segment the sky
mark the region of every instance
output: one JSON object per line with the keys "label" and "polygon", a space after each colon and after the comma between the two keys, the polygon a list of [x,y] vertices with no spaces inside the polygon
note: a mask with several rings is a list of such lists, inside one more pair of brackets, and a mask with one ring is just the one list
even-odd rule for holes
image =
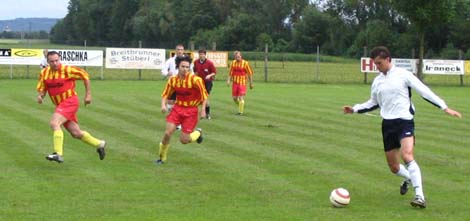
{"label": "sky", "polygon": [[43,17],[52,18],[64,18],[68,11],[67,8],[69,0],[0,0],[0,20],[9,20],[17,18],[45,18]]}

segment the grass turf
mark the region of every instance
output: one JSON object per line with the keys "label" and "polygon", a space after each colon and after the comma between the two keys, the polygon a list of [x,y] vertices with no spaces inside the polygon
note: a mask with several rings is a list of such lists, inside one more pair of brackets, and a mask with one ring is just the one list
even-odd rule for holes
{"label": "grass turf", "polygon": [[[423,210],[413,208],[408,204],[412,197],[412,191],[405,196],[398,195],[401,179],[389,173],[383,152],[380,131],[380,117],[369,115],[342,115],[341,106],[365,101],[369,95],[369,85],[311,84],[274,84],[256,83],[256,88],[246,96],[246,116],[236,116],[237,109],[230,97],[230,88],[221,82],[216,82],[211,96],[212,120],[202,120],[199,125],[204,129],[205,141],[201,144],[182,145],[178,141],[179,132],[173,135],[167,164],[160,166],[155,165],[157,146],[163,132],[165,121],[159,110],[163,81],[92,81],[94,104],[80,109],[79,118],[82,129],[108,141],[107,158],[101,162],[94,149],[66,134],[64,148],[64,164],[44,160],[46,154],[52,152],[52,133],[47,125],[54,106],[48,101],[42,105],[35,104],[35,80],[0,80],[0,166],[3,170],[0,174],[0,220],[7,220],[188,220],[439,220],[462,220],[470,216],[467,207],[470,196],[468,189],[470,162],[468,127],[470,103],[465,103],[468,87],[432,87],[449,105],[463,113],[464,119],[453,119],[415,95],[413,99],[417,108],[415,155],[423,173],[424,189],[429,207]],[[343,209],[332,208],[328,199],[330,191],[337,187],[347,188],[351,194],[351,205]],[[83,95],[82,84],[78,82],[79,95]]]}

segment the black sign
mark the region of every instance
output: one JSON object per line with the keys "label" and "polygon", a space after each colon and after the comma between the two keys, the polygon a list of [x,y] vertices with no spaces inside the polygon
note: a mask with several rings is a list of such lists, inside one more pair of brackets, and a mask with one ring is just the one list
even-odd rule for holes
{"label": "black sign", "polygon": [[3,57],[11,57],[11,49],[0,49],[0,56]]}

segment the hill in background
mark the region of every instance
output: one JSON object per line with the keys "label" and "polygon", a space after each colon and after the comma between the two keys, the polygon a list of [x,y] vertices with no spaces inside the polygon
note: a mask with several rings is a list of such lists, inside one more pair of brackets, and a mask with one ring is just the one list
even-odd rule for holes
{"label": "hill in background", "polygon": [[45,31],[49,33],[52,27],[56,24],[59,19],[57,18],[15,18],[17,19],[9,20],[0,20],[0,31],[24,32],[35,31]]}

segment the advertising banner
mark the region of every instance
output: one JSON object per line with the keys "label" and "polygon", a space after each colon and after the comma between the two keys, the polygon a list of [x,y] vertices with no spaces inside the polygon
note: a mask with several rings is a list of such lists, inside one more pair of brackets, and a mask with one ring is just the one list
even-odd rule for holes
{"label": "advertising banner", "polygon": [[[206,57],[213,62],[215,67],[228,67],[228,52],[224,51],[207,51],[206,53]],[[199,57],[199,53],[195,52],[193,52],[194,60],[198,59]]]}
{"label": "advertising banner", "polygon": [[161,69],[165,61],[165,49],[157,49],[135,48],[106,48],[106,57],[105,61],[106,65],[106,68],[123,69]]}
{"label": "advertising banner", "polygon": [[43,57],[43,50],[41,49],[19,49],[14,48],[10,49],[0,49],[0,64],[24,65],[37,65],[39,66]]}
{"label": "advertising banner", "polygon": [[[396,58],[392,58],[392,64],[393,64],[397,67],[403,68],[413,73],[417,73],[417,59],[410,59]],[[379,72],[376,67],[372,59],[366,57],[362,57],[361,60],[361,72],[379,73],[377,72]]]}
{"label": "advertising banner", "polygon": [[458,60],[423,60],[423,73],[428,74],[432,74],[451,75],[463,75],[464,73],[464,61]]}
{"label": "advertising banner", "polygon": [[103,66],[103,51],[99,50],[79,50],[59,49],[48,49],[48,51],[54,51],[58,52],[61,58],[61,63],[66,65],[79,66],[96,66],[98,67]]}

